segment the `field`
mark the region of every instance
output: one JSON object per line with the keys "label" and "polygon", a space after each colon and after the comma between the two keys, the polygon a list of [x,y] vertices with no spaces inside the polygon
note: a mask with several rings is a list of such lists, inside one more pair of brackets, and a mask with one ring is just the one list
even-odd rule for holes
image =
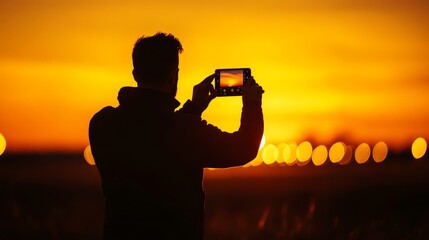
{"label": "field", "polygon": [[[245,240],[262,239],[404,239],[429,239],[429,198],[427,193],[429,189],[429,164],[427,159],[416,160],[410,159],[404,155],[391,156],[383,163],[352,164],[344,166],[329,164],[319,167],[309,166],[266,166],[217,170],[206,170],[205,179],[206,201],[206,239],[241,239]],[[88,165],[80,154],[11,154],[0,156],[0,239],[101,239],[104,205],[97,168]]]}

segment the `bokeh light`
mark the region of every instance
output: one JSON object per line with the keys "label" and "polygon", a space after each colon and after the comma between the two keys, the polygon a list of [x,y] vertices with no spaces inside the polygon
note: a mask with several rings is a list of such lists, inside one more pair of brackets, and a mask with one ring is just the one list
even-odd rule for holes
{"label": "bokeh light", "polygon": [[344,156],[339,163],[341,165],[346,165],[350,163],[353,157],[353,147],[351,145],[347,145],[347,149],[345,154]]}
{"label": "bokeh light", "polygon": [[307,159],[309,160],[303,161],[297,161],[296,164],[298,166],[306,166],[310,161],[311,163],[311,158],[311,157]]}
{"label": "bokeh light", "polygon": [[371,154],[371,150],[368,144],[366,143],[362,143],[356,148],[355,155],[355,159],[357,163],[362,164],[366,162],[369,158]]}
{"label": "bokeh light", "polygon": [[279,152],[276,146],[272,144],[268,144],[263,150],[262,155],[263,162],[268,165],[273,163],[276,162],[277,158],[278,158]]}
{"label": "bokeh light", "polygon": [[382,142],[378,142],[373,148],[372,156],[375,162],[379,163],[380,162],[384,161],[387,156],[388,152],[388,148],[386,143]]}
{"label": "bokeh light", "polygon": [[327,159],[328,155],[328,151],[326,146],[322,145],[318,145],[314,150],[312,154],[312,159],[313,163],[315,166],[319,166],[323,164],[324,164]]}
{"label": "bokeh light", "polygon": [[337,142],[332,145],[329,151],[329,156],[332,163],[337,163],[341,161],[345,155],[345,154],[347,150],[347,146],[342,142]]}
{"label": "bokeh light", "polygon": [[286,163],[285,162],[284,155],[283,153],[287,147],[287,144],[285,143],[279,143],[281,144],[277,145],[277,148],[279,152],[277,160],[277,163],[282,164]]}
{"label": "bokeh light", "polygon": [[6,140],[4,136],[0,133],[0,154],[1,156],[4,152],[6,148]]}
{"label": "bokeh light", "polygon": [[261,165],[263,161],[262,158],[262,153],[258,153],[258,156],[253,160],[249,163],[243,166],[247,167],[247,165],[249,165],[255,167]]}
{"label": "bokeh light", "polygon": [[309,161],[312,155],[313,149],[311,143],[307,141],[303,141],[305,142],[300,143],[297,148],[296,153],[297,158],[299,162],[303,163]]}
{"label": "bokeh light", "polygon": [[426,153],[427,149],[427,143],[425,139],[421,137],[419,137],[413,142],[411,152],[412,150],[412,154],[415,159],[419,159],[423,157]]}
{"label": "bokeh light", "polygon": [[292,144],[287,144],[287,145],[283,151],[283,157],[286,164],[290,166],[295,164],[297,159],[296,153],[297,151],[297,145],[294,143],[290,143]]}
{"label": "bokeh light", "polygon": [[90,145],[89,145],[85,148],[84,153],[84,157],[86,161],[89,165],[95,165],[95,163],[92,153]]}

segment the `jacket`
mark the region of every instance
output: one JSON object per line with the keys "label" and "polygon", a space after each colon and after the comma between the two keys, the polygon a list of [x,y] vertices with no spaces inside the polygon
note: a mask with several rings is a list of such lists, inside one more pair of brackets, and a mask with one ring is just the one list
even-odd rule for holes
{"label": "jacket", "polygon": [[132,87],[123,87],[118,94],[119,106],[104,108],[94,115],[90,122],[89,129],[90,146],[101,178],[105,203],[104,239],[142,239],[146,236],[157,236],[156,239],[204,239],[204,205],[203,172],[204,168],[223,168],[243,165],[256,157],[263,132],[263,119],[261,103],[253,102],[243,105],[240,128],[234,133],[224,132],[202,120],[190,101],[186,102],[181,110],[174,111],[180,104],[176,99],[162,92]]}

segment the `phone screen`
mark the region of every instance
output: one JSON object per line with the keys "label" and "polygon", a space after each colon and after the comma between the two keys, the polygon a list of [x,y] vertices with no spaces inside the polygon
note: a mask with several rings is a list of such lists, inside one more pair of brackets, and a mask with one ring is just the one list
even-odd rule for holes
{"label": "phone screen", "polygon": [[242,69],[237,69],[239,70],[224,70],[220,71],[220,87],[239,87],[243,86],[243,81],[244,73]]}

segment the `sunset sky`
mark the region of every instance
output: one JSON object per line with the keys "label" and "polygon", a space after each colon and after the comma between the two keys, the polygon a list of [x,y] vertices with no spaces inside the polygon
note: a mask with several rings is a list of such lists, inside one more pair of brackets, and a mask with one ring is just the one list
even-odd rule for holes
{"label": "sunset sky", "polygon": [[[183,103],[192,96],[192,87],[219,68],[233,68],[250,67],[256,80],[265,90],[263,101],[266,141],[273,143],[308,140],[326,144],[338,139],[351,142],[385,142],[392,148],[408,148],[416,137],[429,138],[429,1],[425,0],[292,0],[241,1],[233,0],[184,0],[180,1],[110,0],[85,1],[81,0],[1,0],[0,5],[0,131],[7,141],[7,151],[82,151],[88,144],[88,123],[93,114],[106,105],[117,106],[117,91],[124,85],[136,86],[132,78],[131,52],[135,40],[142,35],[152,35],[158,31],[173,33],[183,43],[184,51],[180,57],[179,87],[177,99]],[[216,98],[202,117],[226,131],[233,131],[238,128],[241,109],[241,99],[237,97]]]}

